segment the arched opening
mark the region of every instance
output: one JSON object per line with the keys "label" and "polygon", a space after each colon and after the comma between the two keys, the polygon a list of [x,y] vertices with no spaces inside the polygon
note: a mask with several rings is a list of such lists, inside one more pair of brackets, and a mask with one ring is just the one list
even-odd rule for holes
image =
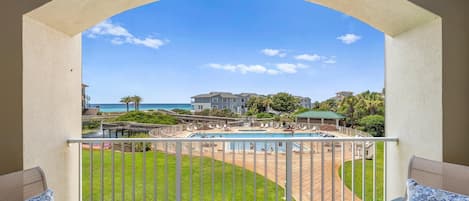
{"label": "arched opening", "polygon": [[[442,23],[441,19],[408,1],[379,2],[362,0],[352,1],[319,1],[315,2],[351,15],[366,22],[388,34],[386,38],[386,83],[387,135],[399,137],[399,144],[388,148],[390,162],[386,168],[392,170],[387,177],[388,199],[402,195],[408,158],[413,154],[440,160],[467,163],[463,155],[468,150],[459,145],[467,141],[467,137],[462,135],[464,128],[459,125],[467,119],[460,113],[468,108],[460,102],[467,99],[462,86],[468,83],[458,75],[467,72],[461,67],[468,63],[463,54],[467,51],[467,38],[463,34],[465,29],[457,25],[463,12],[462,8],[468,8],[466,3],[448,6],[433,2],[413,1],[437,13],[445,19],[455,23]],[[22,99],[22,103],[12,105],[20,115],[21,125],[11,130],[19,136],[9,141],[23,147],[23,157],[10,156],[6,157],[23,163],[15,168],[41,165],[49,172],[55,172],[49,181],[52,186],[57,186],[59,199],[76,200],[77,180],[69,177],[77,173],[77,151],[67,148],[64,152],[64,139],[78,136],[80,128],[79,123],[80,104],[79,99],[81,70],[79,33],[91,26],[115,14],[149,2],[137,1],[118,3],[111,1],[90,2],[74,1],[52,1],[23,16],[24,10],[15,16],[23,21],[12,36],[23,39],[12,46],[22,47],[22,55],[14,55],[7,60],[20,60],[12,71],[22,71]],[[51,99],[55,99],[53,106],[43,104]],[[49,150],[49,152],[40,152],[36,150]],[[57,158],[66,159],[58,162]],[[45,139],[39,136],[50,136]],[[50,118],[51,112],[55,116]]]}

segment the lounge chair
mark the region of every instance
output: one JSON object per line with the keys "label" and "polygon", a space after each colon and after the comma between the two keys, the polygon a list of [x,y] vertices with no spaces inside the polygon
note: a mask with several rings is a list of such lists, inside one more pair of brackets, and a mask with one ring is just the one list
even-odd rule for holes
{"label": "lounge chair", "polygon": [[305,126],[300,130],[307,130],[307,126]]}
{"label": "lounge chair", "polygon": [[265,125],[265,128],[269,128],[269,124],[267,122]]}
{"label": "lounge chair", "polygon": [[195,126],[194,125],[193,130],[197,130],[199,129]]}
{"label": "lounge chair", "polygon": [[[435,161],[413,156],[410,161],[409,165],[408,174],[408,178],[414,179],[419,184],[456,193],[465,195],[469,195],[469,166],[466,166],[442,162]],[[407,200],[407,194],[404,198],[397,198],[392,201],[402,201]]]}
{"label": "lounge chair", "polygon": [[221,128],[220,125],[216,124],[216,128],[219,129]]}
{"label": "lounge chair", "polygon": [[35,167],[27,170],[15,172],[9,174],[1,175],[0,178],[0,200],[10,201],[17,200],[25,200],[40,194],[48,189],[44,173],[41,168]]}

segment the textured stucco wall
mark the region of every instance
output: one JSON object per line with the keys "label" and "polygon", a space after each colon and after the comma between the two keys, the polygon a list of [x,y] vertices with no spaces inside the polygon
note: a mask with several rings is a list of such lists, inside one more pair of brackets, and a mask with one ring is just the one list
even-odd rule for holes
{"label": "textured stucco wall", "polygon": [[24,15],[23,22],[23,123],[23,165],[25,169],[37,166],[42,167],[46,174],[49,187],[56,192],[56,200],[63,200],[72,201],[78,199],[78,150],[75,144],[69,147],[66,142],[67,138],[81,137],[81,34],[71,37]]}
{"label": "textured stucco wall", "polygon": [[442,93],[442,37],[441,18],[393,37],[387,36],[385,53],[386,57],[385,83],[386,91],[386,135],[399,138],[399,144],[390,143],[387,150],[388,154],[387,172],[388,194],[389,199],[402,196],[404,192],[408,163],[411,156],[415,155],[435,160],[442,161],[443,155],[442,131],[443,127],[442,118],[443,114]]}
{"label": "textured stucco wall", "polygon": [[443,21],[443,80],[443,160],[447,162],[461,164],[469,166],[469,130],[467,127],[469,120],[469,61],[469,28],[468,24],[469,14],[469,1],[465,0],[450,0],[446,1],[432,0],[410,0],[413,2],[441,16]]}
{"label": "textured stucco wall", "polygon": [[34,1],[24,0],[2,0],[0,3],[0,23],[2,27],[0,41],[0,88],[1,94],[0,103],[2,106],[0,118],[0,174],[4,174],[22,169],[22,146],[22,132],[23,128],[22,121],[23,116],[22,111],[22,55],[22,15],[40,6],[50,0],[38,0]]}

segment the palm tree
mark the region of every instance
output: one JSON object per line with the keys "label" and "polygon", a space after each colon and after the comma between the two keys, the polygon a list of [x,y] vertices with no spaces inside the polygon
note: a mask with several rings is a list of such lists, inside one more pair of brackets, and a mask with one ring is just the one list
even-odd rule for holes
{"label": "palm tree", "polygon": [[132,97],[131,98],[134,103],[135,111],[139,111],[140,104],[142,101],[143,99],[139,96],[135,95]]}
{"label": "palm tree", "polygon": [[126,109],[128,113],[129,111],[129,105],[132,101],[132,97],[128,96],[124,96],[126,97],[122,97],[120,101],[122,103],[126,104]]}
{"label": "palm tree", "polygon": [[264,107],[266,112],[268,112],[270,109],[270,107],[272,104],[273,103],[271,98],[270,97],[266,97],[262,102],[263,107]]}

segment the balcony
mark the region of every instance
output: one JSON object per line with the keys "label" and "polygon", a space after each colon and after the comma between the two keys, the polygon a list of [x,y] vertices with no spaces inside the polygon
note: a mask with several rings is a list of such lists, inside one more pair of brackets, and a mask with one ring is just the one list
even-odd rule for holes
{"label": "balcony", "polygon": [[[296,138],[222,138],[172,138],[94,139],[69,139],[68,143],[77,148],[80,155],[80,165],[79,194],[80,200],[289,200],[385,200],[386,192],[386,173],[385,164],[387,160],[386,146],[390,143],[396,143],[399,139],[390,137],[380,138],[356,137],[334,138]],[[365,193],[357,193],[362,189],[366,189]],[[348,183],[340,178],[344,175]],[[373,186],[364,186],[370,182]]]}

